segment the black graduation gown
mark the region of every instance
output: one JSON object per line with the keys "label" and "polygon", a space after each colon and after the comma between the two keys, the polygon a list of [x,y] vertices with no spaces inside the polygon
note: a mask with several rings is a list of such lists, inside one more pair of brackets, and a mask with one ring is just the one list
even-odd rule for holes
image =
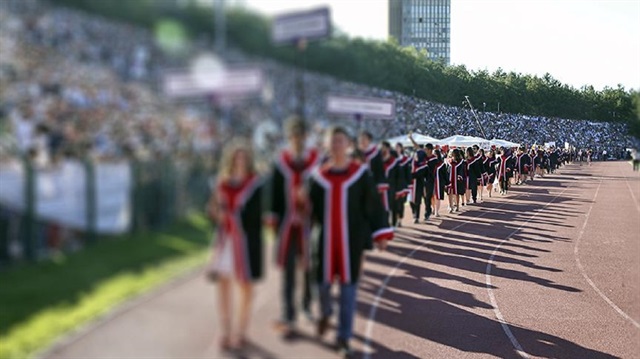
{"label": "black graduation gown", "polygon": [[[280,266],[284,266],[287,255],[288,249],[293,239],[293,230],[302,231],[302,237],[298,247],[304,259],[308,259],[309,254],[308,237],[310,230],[309,216],[310,212],[309,204],[303,203],[296,203],[296,192],[308,182],[308,178],[320,159],[319,152],[313,148],[305,151],[300,161],[296,161],[290,151],[284,150],[279,154],[274,164],[271,180],[272,197],[271,202],[271,219],[277,224],[276,253],[276,261]],[[302,217],[295,225],[295,216]]]}
{"label": "black graduation gown", "polygon": [[387,212],[390,211],[395,202],[396,198],[400,195],[403,190],[401,187],[401,170],[399,160],[396,156],[390,155],[389,157],[383,164],[385,179],[388,186],[386,189],[385,203],[383,203],[383,207]]}
{"label": "black graduation gown", "polygon": [[517,155],[516,157],[515,170],[519,173],[525,175],[523,174],[527,174],[530,163],[530,158],[528,154],[524,153],[520,155]]}
{"label": "black graduation gown", "polygon": [[559,155],[557,151],[553,151],[549,156],[550,162],[550,166],[552,170],[555,170],[557,167],[558,162],[559,158]]}
{"label": "black graduation gown", "polygon": [[399,184],[398,186],[402,196],[408,195],[410,191],[409,189],[409,185],[411,182],[411,157],[407,156],[403,154],[403,155],[398,158],[399,164],[398,162],[399,170]]}
{"label": "black graduation gown", "polygon": [[535,172],[536,167],[539,167],[540,165],[540,158],[538,152],[534,151],[531,151],[530,156],[529,154],[531,161],[531,170]]}
{"label": "black graduation gown", "polygon": [[448,177],[447,164],[443,161],[438,161],[435,167],[434,174],[434,197],[439,200],[443,200],[446,188],[449,182]]}
{"label": "black graduation gown", "polygon": [[316,250],[314,263],[316,267],[317,279],[319,283],[331,283],[336,276],[343,284],[356,283],[359,277],[362,254],[368,241],[375,240],[388,240],[393,238],[393,230],[388,224],[388,220],[382,215],[383,211],[373,179],[366,166],[352,161],[346,170],[337,172],[325,165],[315,170],[311,178],[310,193],[313,220],[321,226]]}
{"label": "black graduation gown", "polygon": [[222,182],[217,184],[215,191],[224,218],[217,226],[217,234],[216,253],[221,253],[225,241],[230,240],[232,249],[234,266],[233,271],[235,275],[240,281],[247,282],[258,279],[262,276],[263,270],[262,216],[262,202],[261,198],[263,187],[262,179],[255,175],[240,183]]}
{"label": "black graduation gown", "polygon": [[377,185],[383,184],[385,182],[384,169],[382,157],[378,146],[372,145],[368,150],[363,153],[367,164],[371,172],[373,179],[374,183]]}
{"label": "black graduation gown", "polygon": [[491,184],[495,181],[496,175],[496,167],[499,161],[496,157],[491,158],[487,156],[487,168],[488,180],[487,184]]}
{"label": "black graduation gown", "polygon": [[499,157],[497,163],[497,168],[496,168],[498,180],[501,181],[503,180],[506,181],[510,178],[513,170],[512,161],[512,156],[504,156]]}
{"label": "black graduation gown", "polygon": [[466,178],[466,188],[469,189],[473,186],[477,186],[478,181],[481,180],[480,177],[482,173],[481,163],[481,159],[479,156],[475,156],[473,159],[469,160],[469,159],[465,160],[466,164],[467,177]]}
{"label": "black graduation gown", "polygon": [[489,170],[489,158],[485,156],[481,156],[480,162],[481,168],[481,176],[479,180],[480,185],[484,187],[488,184],[489,176],[488,172]]}
{"label": "black graduation gown", "polygon": [[448,193],[454,195],[464,195],[466,187],[466,161],[463,160],[459,162],[451,161],[448,165],[448,170],[447,174],[449,179],[448,182]]}
{"label": "black graduation gown", "polygon": [[425,182],[427,186],[431,186],[434,184],[435,180],[434,173],[435,173],[435,169],[438,163],[438,158],[436,155],[426,156],[426,162],[428,169],[424,174],[425,178]]}
{"label": "black graduation gown", "polygon": [[428,166],[426,153],[421,148],[414,153],[413,158],[411,165],[411,196],[410,201],[413,203],[418,203],[418,198],[422,198],[423,192],[424,190],[426,174],[428,170]]}

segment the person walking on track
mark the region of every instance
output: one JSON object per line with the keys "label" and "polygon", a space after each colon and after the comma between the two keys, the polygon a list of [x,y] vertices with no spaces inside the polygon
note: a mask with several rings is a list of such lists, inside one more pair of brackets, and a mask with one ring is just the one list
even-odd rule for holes
{"label": "person walking on track", "polygon": [[[210,279],[217,282],[219,295],[219,315],[221,322],[222,339],[220,345],[222,350],[241,349],[247,344],[246,335],[250,321],[254,281],[260,279],[263,273],[262,212],[261,196],[262,188],[262,181],[257,174],[252,152],[249,145],[239,139],[232,145],[224,149],[221,161],[218,180],[208,205],[208,214],[217,226],[216,244],[213,258],[208,274]],[[237,284],[240,288],[238,328],[234,336],[232,324],[234,320],[232,306],[232,284]]]}
{"label": "person walking on track", "polygon": [[329,159],[312,174],[309,193],[312,206],[312,218],[320,227],[314,258],[316,278],[319,284],[321,317],[317,325],[317,334],[321,337],[327,332],[332,313],[331,290],[332,284],[338,281],[340,286],[340,308],[336,347],[344,357],[349,358],[353,355],[349,342],[352,335],[354,318],[356,307],[356,294],[361,268],[361,262],[364,250],[368,247],[367,243],[375,242],[379,250],[384,250],[387,240],[393,239],[393,229],[389,226],[373,179],[365,164],[355,161],[348,156],[349,137],[347,131],[341,127],[335,127],[329,133]]}

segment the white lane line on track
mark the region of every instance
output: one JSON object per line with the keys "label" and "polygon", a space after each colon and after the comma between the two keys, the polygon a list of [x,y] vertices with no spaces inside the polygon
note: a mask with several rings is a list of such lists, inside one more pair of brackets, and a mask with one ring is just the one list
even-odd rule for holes
{"label": "white lane line on track", "polygon": [[586,272],[579,258],[579,244],[586,230],[587,224],[601,186],[603,180],[602,177],[597,188],[591,205],[585,217],[586,217],[574,247],[574,255],[577,266],[581,274],[587,282],[598,295],[611,307],[620,315],[627,320],[637,328],[640,329],[640,324],[622,310],[599,289],[586,273]]}
{"label": "white lane line on track", "polygon": [[[385,278],[377,292],[373,303],[372,304],[367,322],[364,339],[365,338],[363,359],[370,359],[372,350],[370,345],[373,328],[375,324],[374,320],[376,315],[378,306],[381,298],[384,293],[389,282],[400,267],[419,250],[429,243],[433,242],[433,238],[417,246],[409,253],[402,258],[394,267]],[[443,236],[491,212],[492,211],[486,211],[481,214],[467,220],[442,234]],[[512,202],[517,198],[524,196],[524,194],[519,194],[503,203],[494,209],[498,209]]]}
{"label": "white lane line on track", "polygon": [[542,211],[554,202],[560,196],[566,192],[569,188],[566,188],[550,201],[541,208],[532,216],[525,221],[498,244],[492,253],[487,263],[485,275],[485,281],[488,294],[491,303],[494,308],[494,314],[500,323],[503,330],[509,339],[514,348],[521,357],[526,358],[530,357],[522,347],[515,336],[510,329],[500,310],[496,299],[492,289],[491,274],[491,268],[493,264],[493,260],[497,252],[505,242],[509,240],[512,236],[523,228],[525,224],[526,224],[532,220]]}
{"label": "white lane line on track", "polygon": [[635,205],[639,213],[640,211],[640,204],[639,204],[635,195],[628,181],[625,181],[626,184],[630,192]]}

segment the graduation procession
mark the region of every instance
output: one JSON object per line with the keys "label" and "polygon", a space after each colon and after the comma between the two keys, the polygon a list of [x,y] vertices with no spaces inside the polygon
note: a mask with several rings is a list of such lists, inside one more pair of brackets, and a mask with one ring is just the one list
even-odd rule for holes
{"label": "graduation procession", "polygon": [[[441,140],[411,132],[405,136],[379,141],[367,130],[356,132],[350,128],[337,125],[322,129],[322,141],[309,141],[310,125],[301,117],[293,114],[284,123],[286,143],[274,156],[270,169],[258,181],[250,143],[240,141],[241,146],[229,146],[223,154],[222,171],[210,203],[210,217],[218,227],[217,242],[207,275],[219,286],[221,330],[220,348],[224,351],[240,350],[248,345],[247,331],[251,308],[252,282],[262,277],[264,250],[258,229],[263,225],[275,236],[273,259],[280,274],[279,316],[273,318],[273,330],[290,342],[301,336],[298,315],[303,312],[305,320],[313,324],[313,334],[322,339],[335,321],[335,349],[345,357],[354,357],[351,345],[359,284],[367,265],[367,251],[383,252],[388,248],[398,230],[403,227],[436,225],[465,212],[465,208],[481,209],[485,203],[498,203],[508,198],[511,188],[522,188],[555,173],[564,165],[571,164],[571,150],[492,141],[470,136],[457,136]],[[230,287],[236,281],[241,287],[239,319],[231,318]],[[332,291],[334,285],[338,293],[334,305]],[[338,315],[333,319],[333,308],[337,303]],[[446,212],[440,211],[446,196]],[[231,323],[235,320],[239,323],[233,332]],[[260,201],[259,197],[268,205],[260,207]],[[536,189],[545,189],[542,182]],[[467,141],[460,146],[461,137]]]}

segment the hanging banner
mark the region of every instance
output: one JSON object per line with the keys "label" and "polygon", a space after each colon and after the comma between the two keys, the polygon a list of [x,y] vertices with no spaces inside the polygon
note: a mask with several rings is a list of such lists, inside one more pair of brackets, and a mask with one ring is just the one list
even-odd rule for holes
{"label": "hanging banner", "polygon": [[305,11],[283,14],[274,18],[273,22],[271,35],[273,43],[278,44],[282,44],[293,43],[298,40],[302,39],[309,40],[316,40],[328,37],[331,32],[330,11],[327,7],[309,11]]}
{"label": "hanging banner", "polygon": [[329,95],[327,98],[326,107],[328,113],[339,115],[354,115],[361,116],[365,118],[386,119],[395,119],[395,101],[390,99],[366,97],[340,96],[334,95]]}
{"label": "hanging banner", "polygon": [[[86,182],[85,169],[81,161],[67,161],[55,169],[38,170],[36,174],[36,214],[39,219],[56,223],[69,228],[80,230],[86,230]],[[111,234],[123,233],[128,231],[131,221],[131,206],[130,202],[131,180],[131,171],[128,162],[118,162],[116,163],[99,163],[95,165],[96,187],[96,210],[97,217],[96,229],[98,233]],[[17,165],[3,165],[0,169],[0,205],[19,211],[24,210],[25,201],[24,196],[25,176],[23,166]]]}

